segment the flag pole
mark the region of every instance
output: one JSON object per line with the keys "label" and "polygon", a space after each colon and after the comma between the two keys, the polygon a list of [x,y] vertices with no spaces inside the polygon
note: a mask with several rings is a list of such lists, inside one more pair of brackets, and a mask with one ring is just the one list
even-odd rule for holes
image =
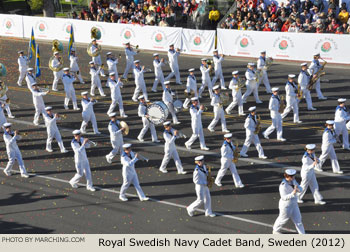
{"label": "flag pole", "polygon": [[36,76],[37,64],[36,65],[37,57],[36,59],[37,54],[36,56],[37,52],[38,44],[36,44],[35,55],[35,74]]}

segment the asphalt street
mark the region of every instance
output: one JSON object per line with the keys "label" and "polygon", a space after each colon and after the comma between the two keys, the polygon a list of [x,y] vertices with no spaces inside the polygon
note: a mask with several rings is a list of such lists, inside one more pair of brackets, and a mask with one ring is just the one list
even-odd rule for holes
{"label": "asphalt street", "polygon": [[[185,207],[192,203],[196,198],[192,176],[195,155],[205,154],[207,164],[213,167],[214,177],[220,167],[220,149],[224,136],[218,123],[215,133],[210,133],[207,128],[213,117],[207,90],[200,102],[210,108],[202,116],[205,139],[210,151],[200,151],[198,140],[189,151],[184,146],[185,139],[177,140],[178,151],[187,174],[178,176],[173,161],[169,162],[167,174],[160,173],[159,167],[163,157],[163,126],[156,127],[161,144],[152,143],[149,131],[143,144],[135,140],[143,124],[137,114],[137,104],[131,100],[135,85],[132,78],[122,90],[126,114],[130,117],[123,119],[130,125],[130,133],[123,141],[133,143],[134,150],[149,158],[149,162],[138,161],[136,166],[141,186],[151,201],[140,203],[132,186],[128,190],[129,202],[123,202],[118,199],[120,187],[122,183],[121,165],[118,156],[109,165],[104,157],[112,150],[107,127],[109,120],[106,114],[110,104],[109,89],[105,87],[106,78],[101,79],[107,97],[96,97],[98,102],[94,107],[99,129],[103,134],[99,136],[92,134],[91,123],[88,127],[88,137],[99,144],[87,150],[96,192],[86,191],[83,178],[79,189],[72,189],[68,182],[75,174],[73,155],[70,145],[73,130],[81,127],[81,111],[63,110],[64,95],[63,86],[60,82],[58,92],[51,92],[44,98],[46,106],[52,106],[55,112],[67,115],[66,119],[59,123],[64,143],[69,152],[65,154],[60,153],[56,141],[53,145],[54,153],[45,152],[46,131],[42,118],[40,127],[32,125],[34,110],[31,94],[23,81],[22,88],[17,85],[18,73],[17,50],[27,51],[28,41],[0,38],[0,62],[6,66],[8,75],[1,78],[9,87],[8,95],[11,100],[11,109],[16,118],[7,120],[14,124],[13,128],[28,133],[18,142],[28,172],[35,174],[28,179],[21,178],[19,174],[7,177],[0,170],[0,233],[228,233],[271,233],[273,224],[278,215],[279,187],[285,167],[295,167],[300,171],[304,145],[314,142],[317,146],[316,154],[320,156],[322,135],[325,120],[333,119],[338,97],[350,99],[349,67],[327,65],[325,78],[330,82],[322,82],[322,90],[329,100],[319,101],[313,89],[313,103],[318,111],[307,111],[305,101],[300,102],[300,118],[303,124],[294,125],[291,112],[284,120],[283,126],[285,142],[278,142],[274,132],[268,140],[259,135],[267,160],[258,159],[255,147],[251,146],[248,153],[249,158],[240,158],[236,166],[246,188],[236,189],[229,173],[224,177],[222,187],[213,186],[211,190],[212,208],[219,215],[214,218],[205,217],[202,208],[196,211],[194,218],[188,216]],[[324,173],[317,173],[320,190],[327,204],[322,206],[316,206],[309,190],[300,208],[306,233],[350,233],[350,175],[350,153],[336,145],[336,151],[343,175],[333,175],[329,160],[324,164]],[[291,73],[298,74],[300,70],[299,62],[291,63],[275,62],[268,74],[271,85],[281,87],[283,95],[287,75]],[[78,45],[77,52],[81,71],[86,84],[74,84],[77,95],[90,88],[89,62],[91,58],[87,54],[85,45]],[[241,148],[245,138],[244,117],[238,117],[236,107],[232,115],[226,115],[228,128]],[[47,65],[51,54],[51,43],[37,42],[40,46],[43,73],[38,82],[44,86],[52,84],[53,75]],[[181,55],[179,61],[182,82],[186,83],[187,69],[195,67],[198,84],[200,80],[200,57]],[[239,70],[243,76],[248,59],[226,58],[222,65],[227,87],[233,70]],[[261,84],[260,93],[261,104],[257,104],[258,112],[261,116],[263,130],[271,124],[268,108],[269,96]],[[189,111],[184,111],[177,114],[181,124],[174,127],[190,137],[191,132]],[[150,100],[155,101],[161,100],[162,92],[151,93],[154,73],[145,73],[145,79]],[[119,74],[123,73],[125,65],[123,49],[102,49],[102,58],[105,62],[105,52],[111,51],[116,55],[122,54],[118,67]],[[152,68],[152,52],[142,52],[135,57],[147,68]],[[4,141],[0,141],[0,169],[5,168],[8,161]],[[179,99],[183,101],[185,85],[174,85],[173,89],[177,91]],[[283,232],[295,234],[295,227],[290,221]],[[244,107],[245,112],[256,103],[251,95]],[[64,66],[68,65],[65,43]],[[169,66],[163,69],[165,75],[169,74]],[[29,65],[34,66],[34,59]],[[19,170],[17,164],[13,168]]]}

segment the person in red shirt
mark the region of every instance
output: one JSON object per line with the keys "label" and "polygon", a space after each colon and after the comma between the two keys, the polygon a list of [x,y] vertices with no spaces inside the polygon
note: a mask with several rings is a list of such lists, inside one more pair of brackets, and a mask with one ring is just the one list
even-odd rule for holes
{"label": "person in red shirt", "polygon": [[283,25],[281,29],[281,32],[288,32],[288,30],[290,26],[291,20],[289,19],[287,19]]}
{"label": "person in red shirt", "polygon": [[272,31],[272,29],[270,28],[268,23],[266,23],[263,30],[261,31]]}

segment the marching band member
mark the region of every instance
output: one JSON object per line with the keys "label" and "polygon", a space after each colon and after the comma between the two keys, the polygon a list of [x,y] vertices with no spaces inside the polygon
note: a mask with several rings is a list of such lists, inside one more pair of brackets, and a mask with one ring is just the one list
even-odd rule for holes
{"label": "marching band member", "polygon": [[204,106],[202,105],[199,106],[199,102],[198,97],[192,97],[191,100],[192,104],[189,110],[190,110],[191,120],[192,135],[190,139],[185,143],[185,145],[187,149],[191,149],[191,146],[197,138],[199,138],[201,150],[209,150],[205,143],[203,129],[201,117],[201,115],[204,109]]}
{"label": "marching band member", "polygon": [[122,169],[123,182],[122,186],[120,190],[120,194],[119,199],[123,201],[128,201],[128,199],[125,195],[128,188],[131,184],[133,184],[136,190],[139,197],[140,201],[148,201],[149,199],[150,198],[146,197],[142,189],[141,188],[135,168],[135,163],[139,160],[138,157],[138,153],[134,153],[131,149],[131,144],[125,144],[122,146],[124,150],[121,156],[121,162],[123,166]]}
{"label": "marching band member", "polygon": [[135,83],[136,87],[132,98],[133,101],[137,102],[137,98],[141,90],[142,90],[144,96],[147,102],[149,102],[148,97],[146,86],[144,79],[145,66],[140,67],[140,62],[139,60],[135,60],[134,63],[135,64],[133,70],[134,75],[135,79]]}
{"label": "marching band member", "polygon": [[300,86],[302,92],[303,98],[305,98],[307,105],[307,109],[312,111],[317,110],[317,109],[312,106],[312,101],[310,91],[307,87],[309,83],[310,79],[310,76],[308,72],[307,71],[308,68],[307,63],[302,63],[301,66],[301,71],[298,77],[298,82]]}
{"label": "marching band member", "polygon": [[338,137],[335,132],[333,127],[335,122],[331,120],[327,120],[326,123],[326,127],[323,134],[322,139],[322,147],[321,145],[322,153],[320,157],[319,156],[320,164],[320,165],[318,169],[315,170],[319,171],[323,171],[322,167],[326,160],[329,155],[329,159],[330,158],[333,171],[333,173],[339,174],[343,174],[343,171],[340,170],[340,168],[336,154],[333,146],[337,141],[337,137]]}
{"label": "marching band member", "polygon": [[263,102],[259,99],[258,90],[258,86],[256,80],[256,73],[254,69],[255,63],[248,63],[246,73],[245,71],[246,82],[246,86],[247,90],[246,91],[242,97],[243,103],[246,103],[247,98],[252,92],[254,96],[257,104],[259,104]]}
{"label": "marching band member", "polygon": [[169,74],[165,79],[165,81],[169,81],[175,74],[176,81],[176,85],[177,84],[181,85],[180,75],[178,61],[178,57],[180,54],[180,49],[176,49],[176,51],[174,50],[174,46],[172,43],[170,46],[169,44],[168,56],[169,64],[171,71]]}
{"label": "marching band member", "polygon": [[212,83],[210,77],[210,70],[212,69],[212,65],[208,65],[207,63],[207,59],[205,58],[201,59],[201,61],[202,63],[200,67],[200,70],[202,74],[201,78],[202,80],[202,84],[198,91],[199,98],[201,98],[202,93],[204,90],[206,86],[208,86],[208,90],[210,95],[210,99],[211,97],[212,99],[213,93],[212,87],[213,89]]}
{"label": "marching band member", "polygon": [[299,207],[297,202],[298,198],[297,193],[302,191],[302,189],[296,181],[295,178],[296,170],[292,169],[287,169],[284,174],[284,178],[279,186],[279,190],[281,198],[279,201],[279,215],[274,224],[273,229],[273,234],[281,234],[280,230],[288,221],[290,219],[292,220],[299,234],[305,234],[305,232]]}
{"label": "marching band member", "polygon": [[269,80],[268,78],[266,66],[266,51],[261,51],[260,54],[261,54],[257,61],[257,69],[263,72],[262,77],[259,82],[258,84],[257,82],[257,87],[259,87],[259,86],[263,80],[263,82],[265,86],[267,94],[272,93]]}
{"label": "marching band member", "polygon": [[28,71],[25,78],[27,85],[28,88],[31,92],[32,88],[32,84],[35,83],[36,83],[36,78],[34,74],[33,75],[33,71],[34,69],[32,68],[28,68],[27,71]]}
{"label": "marching band member", "polygon": [[109,88],[110,86],[111,94],[111,104],[107,113],[108,114],[112,113],[115,108],[117,103],[118,103],[119,107],[120,117],[124,118],[129,117],[125,114],[123,104],[122,97],[121,93],[120,88],[123,87],[123,83],[121,82],[121,78],[118,78],[117,82],[116,79],[116,73],[112,72],[110,73],[109,74],[109,78],[107,81]]}
{"label": "marching band member", "polygon": [[299,194],[298,203],[303,203],[302,197],[303,198],[309,186],[313,196],[315,204],[323,205],[327,203],[326,202],[321,200],[323,199],[323,198],[319,191],[319,187],[317,182],[316,177],[314,170],[315,169],[319,166],[320,161],[316,156],[314,152],[315,152],[316,145],[314,144],[309,144],[305,147],[306,151],[302,159],[302,163],[301,176],[302,180],[300,185],[302,189],[301,193]]}
{"label": "marching band member", "polygon": [[7,124],[7,121],[4,113],[4,109],[5,105],[4,104],[0,104],[0,128],[1,130],[3,126],[6,122]]}
{"label": "marching band member", "polygon": [[233,180],[236,188],[243,188],[244,186],[237,171],[235,163],[233,162],[234,158],[234,152],[236,151],[236,147],[232,144],[232,133],[229,133],[224,135],[224,140],[223,144],[221,148],[221,165],[220,170],[219,170],[215,180],[215,184],[220,187],[222,186],[221,181],[224,176],[225,176],[227,169],[231,169],[230,170],[232,174]]}
{"label": "marching band member", "polygon": [[[96,55],[98,56],[92,57],[92,60],[96,66],[96,68],[98,68],[101,70],[96,74],[100,74],[102,77],[106,77],[105,73],[104,75],[103,65],[102,63],[100,54]],[[91,54],[95,54],[95,53],[98,49],[98,45],[96,39],[93,39],[92,42],[91,50]]]}
{"label": "marching band member", "polygon": [[252,142],[254,144],[258,152],[258,154],[259,158],[263,159],[267,159],[267,158],[264,154],[264,152],[260,142],[258,134],[255,133],[256,129],[258,125],[258,122],[256,114],[256,107],[254,106],[255,107],[250,107],[248,110],[250,113],[247,117],[245,121],[244,127],[246,130],[246,138],[243,146],[241,150],[240,155],[243,157],[248,157],[247,152]]}
{"label": "marching band member", "polygon": [[90,120],[95,134],[101,134],[101,132],[99,132],[93,107],[94,105],[97,101],[93,99],[89,99],[88,96],[88,92],[86,91],[84,92],[81,93],[81,94],[83,98],[81,101],[82,109],[82,119],[83,119],[80,130],[82,133],[86,133],[86,128],[89,122]]}
{"label": "marching band member", "polygon": [[170,85],[170,81],[166,81],[165,83],[164,81],[165,88],[163,92],[162,99],[164,103],[165,103],[168,108],[170,113],[171,113],[173,119],[173,123],[176,124],[180,124],[180,123],[177,118],[173,103],[173,96],[176,94],[171,90]]}
{"label": "marching band member", "polygon": [[238,112],[239,116],[244,116],[245,114],[243,108],[243,103],[241,89],[238,84],[238,71],[233,71],[232,74],[232,80],[230,81],[229,88],[230,89],[232,90],[232,94],[233,100],[231,104],[225,110],[227,114],[231,114],[231,112],[237,104],[238,106]]}
{"label": "marching band member", "polygon": [[11,171],[14,164],[17,159],[21,175],[21,177],[28,178],[30,177],[27,173],[22,157],[21,153],[17,144],[17,140],[18,140],[22,139],[17,130],[13,132],[12,130],[11,132],[11,123],[6,123],[3,125],[5,129],[4,132],[3,137],[6,147],[6,149],[9,161],[4,171],[4,172],[6,176],[11,176]]}
{"label": "marching band member", "polygon": [[123,79],[128,79],[128,74],[131,68],[132,69],[134,65],[134,56],[137,55],[138,51],[134,51],[129,42],[125,44],[126,48],[125,46],[126,65],[125,70],[123,75]]}
{"label": "marching band member", "polygon": [[162,173],[166,173],[168,172],[166,168],[171,158],[173,158],[178,172],[178,174],[186,174],[187,172],[183,170],[183,167],[180,158],[176,149],[175,142],[179,137],[179,132],[171,127],[171,122],[169,121],[163,123],[163,125],[165,129],[163,135],[165,141],[164,148],[164,157],[162,161],[161,165],[159,169]]}
{"label": "marching band member", "polygon": [[193,181],[195,185],[195,187],[197,198],[193,203],[186,208],[189,216],[192,217],[194,212],[195,208],[199,207],[203,202],[204,204],[205,212],[205,216],[208,217],[215,217],[216,215],[212,212],[211,205],[211,200],[210,191],[208,187],[207,177],[208,175],[208,171],[205,164],[204,163],[204,156],[198,156],[195,158],[195,162],[196,166],[193,173]]}
{"label": "marching band member", "polygon": [[[12,118],[12,119],[16,117],[14,115],[13,117],[8,101],[9,98],[7,96],[6,91],[5,91],[3,96],[1,97],[0,98],[0,102],[1,106],[3,103],[3,107],[6,111],[8,116],[8,118]],[[6,87],[0,79],[0,92],[2,92],[5,87],[6,89]]]}
{"label": "marching band member", "polygon": [[74,76],[78,78],[80,82],[80,84],[85,84],[85,83],[81,75],[80,69],[78,65],[78,58],[75,53],[77,51],[73,48],[71,49],[70,60],[70,69],[73,75]]}
{"label": "marching band member", "polygon": [[19,72],[20,74],[17,82],[18,86],[22,86],[23,79],[26,77],[28,62],[29,61],[27,57],[28,56],[24,56],[24,52],[22,50],[18,52],[19,56],[18,58]]}
{"label": "marching band member", "polygon": [[164,63],[164,59],[159,59],[159,55],[158,53],[154,53],[153,55],[154,59],[153,62],[155,78],[152,89],[152,92],[157,92],[157,87],[159,82],[161,83],[163,90],[165,89],[164,82],[164,77],[163,73],[162,68],[165,64]]}
{"label": "marching band member", "polygon": [[54,138],[55,138],[61,151],[61,153],[65,153],[69,152],[65,149],[62,139],[61,135],[57,126],[57,120],[59,120],[59,116],[57,113],[53,115],[52,108],[51,106],[45,108],[46,112],[46,114],[44,114],[45,125],[47,129],[47,135],[48,135],[46,147],[46,151],[51,152],[53,152],[52,147],[52,142]]}
{"label": "marching band member", "polygon": [[40,114],[42,114],[44,118],[45,113],[46,115],[44,100],[43,101],[43,96],[47,95],[49,92],[50,91],[43,92],[40,90],[38,85],[36,84],[38,83],[32,83],[32,88],[31,93],[32,91],[33,102],[35,109],[35,113],[34,117],[33,124],[37,126],[39,125],[39,120]]}
{"label": "marching band member", "polygon": [[221,64],[224,59],[224,55],[222,53],[219,57],[218,50],[219,49],[215,49],[213,52],[213,61],[214,65],[215,75],[213,78],[212,82],[212,86],[214,86],[218,78],[219,80],[220,78],[221,89],[226,90],[224,78]]}
{"label": "marching band member", "polygon": [[90,148],[90,143],[88,138],[83,138],[81,135],[81,131],[79,130],[75,130],[71,133],[75,136],[74,137],[71,143],[71,146],[74,152],[74,156],[75,166],[77,172],[75,175],[69,182],[73,189],[74,188],[78,188],[77,184],[82,176],[85,175],[87,183],[86,185],[86,189],[93,192],[97,190],[93,187],[93,184],[90,167],[86,152],[86,148]]}
{"label": "marching band member", "polygon": [[214,117],[211,123],[209,124],[208,129],[210,132],[214,132],[215,131],[214,129],[219,120],[221,120],[221,122],[222,132],[229,133],[229,130],[227,130],[226,122],[224,112],[223,106],[221,101],[220,92],[220,87],[221,86],[217,85],[213,87],[213,89],[214,93],[211,99],[211,106],[213,106]]}
{"label": "marching band member", "polygon": [[272,123],[263,133],[264,138],[269,139],[269,135],[275,130],[277,131],[277,140],[280,141],[285,141],[287,140],[282,137],[283,132],[282,121],[282,117],[279,111],[280,105],[280,98],[278,94],[279,87],[275,87],[271,89],[273,93],[270,99],[269,104],[270,115],[272,120]]}
{"label": "marching band member", "polygon": [[[118,65],[118,58],[114,58],[114,57],[112,53],[113,52],[107,52],[106,54],[107,58],[106,61],[108,68],[108,73],[115,73],[118,77],[117,63]],[[108,88],[108,85],[107,86]]]}
{"label": "marching band member", "polygon": [[[317,53],[312,57],[314,58],[312,62],[309,67],[308,71],[312,79],[312,76],[316,76],[315,75],[319,70],[322,67],[319,61],[320,55],[321,54]],[[315,87],[317,95],[319,100],[326,100],[327,98],[328,97],[324,97],[321,90],[320,82],[320,78],[318,78],[315,84]]]}
{"label": "marching band member", "polygon": [[70,99],[72,99],[73,107],[74,110],[80,110],[80,108],[78,108],[75,91],[73,84],[76,79],[75,77],[70,75],[69,70],[71,69],[67,68],[65,68],[63,69],[64,73],[62,79],[63,84],[64,86],[64,90],[66,95],[64,103],[64,108],[67,110],[70,108],[68,107]]}
{"label": "marching band member", "polygon": [[112,163],[112,160],[115,156],[118,153],[122,154],[123,150],[122,149],[122,145],[124,144],[123,139],[123,131],[126,129],[122,127],[121,128],[119,120],[116,119],[116,113],[114,112],[109,114],[110,120],[111,120],[108,125],[108,129],[110,134],[110,138],[111,144],[113,148],[111,152],[107,155],[106,154],[106,159],[108,163]]}
{"label": "marching band member", "polygon": [[342,136],[342,140],[343,146],[342,144],[343,149],[350,150],[349,143],[349,139],[348,130],[346,126],[346,122],[350,120],[350,113],[345,105],[346,99],[344,98],[339,98],[338,101],[338,105],[336,108],[335,117],[334,121],[335,121],[334,129],[337,136],[340,137],[341,134]]}
{"label": "marching band member", "polygon": [[[62,80],[63,75],[63,71],[61,70],[57,71],[53,71],[54,78],[52,86],[52,90],[54,91],[58,91],[57,87],[59,79],[60,80]],[[54,52],[54,57],[51,63],[51,67],[54,68],[60,68],[62,64],[61,61],[61,55],[60,57],[59,52],[55,51],[57,52]]]}
{"label": "marching band member", "polygon": [[95,63],[92,61],[89,62],[90,66],[91,84],[90,96],[95,96],[95,91],[96,87],[98,88],[100,95],[100,96],[104,97],[106,96],[102,88],[101,81],[99,77],[99,75],[102,69],[101,66],[96,67]]}
{"label": "marching band member", "polygon": [[196,78],[194,74],[195,69],[193,68],[192,68],[188,70],[189,72],[189,74],[187,78],[186,88],[185,93],[187,93],[188,98],[187,96],[186,98],[183,105],[183,108],[188,109],[188,106],[190,102],[190,96],[192,92],[195,98],[196,97],[198,96],[197,87],[197,83]]}
{"label": "marching band member", "polygon": [[303,122],[299,120],[299,112],[298,103],[299,103],[297,98],[298,88],[297,84],[294,81],[295,75],[293,74],[289,74],[288,76],[288,80],[285,87],[286,93],[286,107],[283,112],[281,116],[283,117],[281,118],[285,118],[291,110],[293,110],[294,118],[294,123],[295,123],[299,124]]}
{"label": "marching band member", "polygon": [[143,95],[142,95],[138,97],[139,101],[140,101],[138,109],[138,116],[142,118],[143,127],[139,134],[137,138],[140,142],[144,142],[144,136],[148,130],[149,129],[150,129],[152,138],[152,142],[156,142],[156,143],[160,142],[157,137],[157,135],[155,127],[153,123],[149,120],[148,121],[149,116],[147,114],[147,106],[146,101]]}

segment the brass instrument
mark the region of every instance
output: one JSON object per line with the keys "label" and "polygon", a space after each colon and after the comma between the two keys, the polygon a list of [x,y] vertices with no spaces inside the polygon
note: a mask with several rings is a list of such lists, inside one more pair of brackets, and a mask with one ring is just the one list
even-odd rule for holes
{"label": "brass instrument", "polygon": [[52,71],[57,72],[61,71],[62,70],[64,66],[63,65],[64,61],[63,61],[62,57],[58,57],[58,59],[59,63],[60,63],[58,67],[54,67],[52,66],[52,62],[55,58],[55,56],[51,56],[49,60],[49,67]]}
{"label": "brass instrument", "polygon": [[261,119],[260,115],[257,115],[257,120],[256,127],[254,133],[255,134],[259,134],[261,130]]}
{"label": "brass instrument", "polygon": [[220,95],[221,105],[225,106],[229,104],[230,96],[229,98],[229,93],[227,92],[220,92]]}
{"label": "brass instrument", "polygon": [[144,156],[139,153],[137,153],[138,155],[138,159],[142,161],[148,162],[150,160],[148,158]]}
{"label": "brass instrument", "polygon": [[127,136],[129,133],[129,128],[128,124],[124,121],[120,121],[120,126],[123,128],[125,128],[122,134],[125,136]]}
{"label": "brass instrument", "polygon": [[0,64],[0,77],[5,77],[7,73],[7,70],[5,66],[1,63]]}
{"label": "brass instrument", "polygon": [[310,80],[307,86],[308,90],[312,90],[313,86],[320,77],[326,74],[326,72],[324,70],[325,66],[328,62],[323,59],[321,59],[325,62],[322,63],[322,65],[318,71],[310,76]]}
{"label": "brass instrument", "polygon": [[206,61],[209,68],[211,66],[209,73],[211,75],[213,75],[215,70],[214,69],[214,64],[213,60],[209,59]]}
{"label": "brass instrument", "polygon": [[237,91],[245,86],[246,80],[243,78],[238,78],[237,82],[237,86],[236,91]]}
{"label": "brass instrument", "polygon": [[186,139],[187,137],[183,132],[179,130],[175,130],[177,133],[177,137]]}
{"label": "brass instrument", "polygon": [[2,96],[6,95],[7,91],[8,91],[8,87],[7,86],[4,82],[0,81],[0,97],[4,97]]}
{"label": "brass instrument", "polygon": [[56,39],[52,41],[52,50],[53,54],[55,52],[61,52],[59,53],[63,52],[63,45],[61,41],[60,43],[60,41]]}
{"label": "brass instrument", "polygon": [[211,176],[211,171],[212,167],[211,166],[207,166],[208,170],[207,180],[207,184],[208,188],[211,188],[214,182],[214,177]]}
{"label": "brass instrument", "polygon": [[299,83],[298,86],[297,93],[297,97],[300,101],[302,99],[303,93],[301,89],[301,87]]}
{"label": "brass instrument", "polygon": [[98,145],[97,142],[96,142],[89,140],[88,139],[88,143],[94,146],[95,147]]}
{"label": "brass instrument", "polygon": [[[102,49],[100,45],[101,44],[97,44],[97,49],[93,54],[91,50],[93,45],[92,42],[90,42],[87,47],[87,51],[88,55],[92,57],[96,57],[100,55]],[[91,30],[91,38],[94,39],[98,40],[101,39],[101,33],[99,29],[95,27],[92,27]]]}
{"label": "brass instrument", "polygon": [[257,84],[259,84],[263,75],[263,71],[261,70],[256,70],[255,75]]}
{"label": "brass instrument", "polygon": [[267,70],[272,66],[273,62],[273,58],[271,57],[270,57],[266,59],[265,64],[265,70]]}
{"label": "brass instrument", "polygon": [[137,51],[139,47],[139,45],[133,46],[135,45],[130,45],[130,47],[135,48]]}
{"label": "brass instrument", "polygon": [[280,106],[278,111],[279,113],[283,113],[284,110],[286,105],[285,102],[284,96],[282,94],[280,97]]}
{"label": "brass instrument", "polygon": [[41,92],[49,92],[50,90],[48,86],[46,84],[44,87],[40,87],[37,89]]}
{"label": "brass instrument", "polygon": [[235,147],[234,154],[233,152],[234,157],[232,161],[233,163],[237,163],[238,160],[240,156],[240,153],[238,147],[238,142],[235,143]]}

